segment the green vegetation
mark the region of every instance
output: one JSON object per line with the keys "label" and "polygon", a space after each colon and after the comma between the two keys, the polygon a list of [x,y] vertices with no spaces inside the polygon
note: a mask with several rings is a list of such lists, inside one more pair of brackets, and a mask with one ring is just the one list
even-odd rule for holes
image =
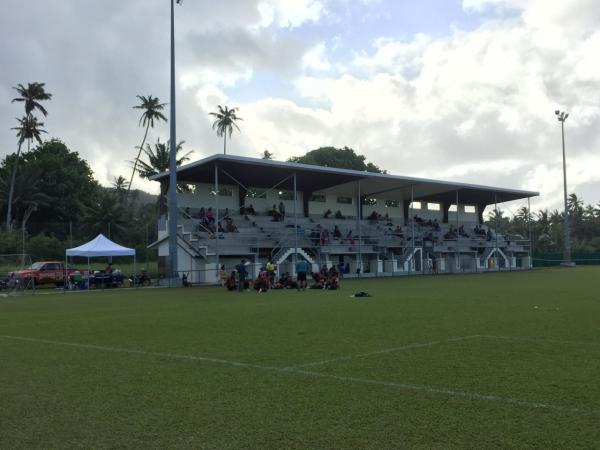
{"label": "green vegetation", "polygon": [[[0,298],[0,448],[82,448],[329,449],[464,448],[595,448],[600,440],[600,332],[597,319],[600,313],[597,291],[598,267],[491,274],[345,281],[340,291],[230,293],[218,288],[132,290]],[[359,300],[348,297],[356,290],[368,290],[374,297]]]}

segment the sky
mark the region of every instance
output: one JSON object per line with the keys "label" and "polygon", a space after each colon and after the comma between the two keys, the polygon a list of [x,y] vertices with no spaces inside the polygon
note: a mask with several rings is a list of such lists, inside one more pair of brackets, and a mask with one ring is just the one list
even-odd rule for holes
{"label": "sky", "polygon": [[[575,192],[587,203],[600,204],[600,2],[594,0],[187,0],[176,11],[178,141],[183,139],[194,160],[222,152],[222,140],[212,131],[210,112],[220,105],[239,108],[240,130],[228,144],[228,154],[258,157],[266,148],[282,161],[322,146],[351,147],[390,173],[539,191],[541,195],[532,202],[533,209],[562,207],[562,168],[561,129],[553,111],[559,109],[571,113],[565,125],[569,192]],[[142,139],[136,95],[152,95],[169,102],[169,0],[3,0],[0,27],[0,158],[16,150],[16,137],[11,129],[22,114],[22,104],[11,103],[17,83],[43,82],[53,95],[44,124],[49,136],[59,138],[88,161],[98,181],[108,186],[119,174],[129,178],[137,147]],[[149,142],[168,139],[168,123],[159,123],[149,132]],[[134,187],[157,193],[158,184],[135,178]]]}

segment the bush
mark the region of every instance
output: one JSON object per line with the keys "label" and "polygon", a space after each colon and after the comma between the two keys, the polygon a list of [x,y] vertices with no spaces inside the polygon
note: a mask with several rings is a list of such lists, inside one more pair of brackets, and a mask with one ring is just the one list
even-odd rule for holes
{"label": "bush", "polygon": [[0,233],[0,254],[18,254],[22,253],[22,238],[20,233],[14,232],[8,232],[4,231]]}
{"label": "bush", "polygon": [[26,251],[31,256],[32,261],[50,259],[63,260],[65,256],[66,244],[53,236],[48,236],[44,234],[39,234],[32,237],[26,242]]}

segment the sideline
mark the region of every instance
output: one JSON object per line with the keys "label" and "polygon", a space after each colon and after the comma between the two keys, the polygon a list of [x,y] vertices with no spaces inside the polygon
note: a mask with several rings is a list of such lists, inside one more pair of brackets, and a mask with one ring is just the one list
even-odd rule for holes
{"label": "sideline", "polygon": [[403,390],[418,391],[433,394],[462,398],[470,400],[485,401],[529,408],[590,415],[600,415],[600,410],[593,410],[536,402],[532,402],[513,398],[490,395],[419,385],[360,378],[355,377],[322,373],[292,368],[285,368],[234,361],[202,356],[197,356],[172,353],[154,352],[89,344],[75,343],[28,337],[10,336],[0,336],[0,339],[21,342],[37,343],[50,345],[127,354],[192,361],[212,363],[233,367],[249,368],[270,371],[280,373],[301,375],[313,378],[326,379],[357,384],[364,384]]}

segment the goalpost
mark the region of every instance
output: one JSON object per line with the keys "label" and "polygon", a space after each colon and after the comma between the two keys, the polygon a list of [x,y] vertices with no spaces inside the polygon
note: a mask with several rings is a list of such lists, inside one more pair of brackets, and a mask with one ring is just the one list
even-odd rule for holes
{"label": "goalpost", "polygon": [[4,297],[23,295],[28,291],[33,291],[35,287],[33,279],[18,276],[15,272],[31,267],[32,261],[30,255],[26,254],[0,254],[0,297]]}

